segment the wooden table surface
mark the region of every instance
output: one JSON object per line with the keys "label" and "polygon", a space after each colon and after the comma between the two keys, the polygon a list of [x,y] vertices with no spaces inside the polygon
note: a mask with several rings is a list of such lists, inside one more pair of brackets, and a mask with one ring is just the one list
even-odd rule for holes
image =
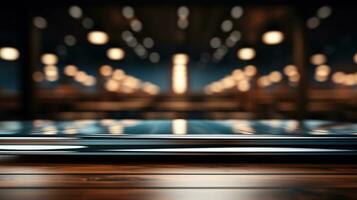
{"label": "wooden table surface", "polygon": [[212,157],[204,162],[198,161],[189,162],[173,161],[176,159],[156,161],[127,161],[120,158],[100,159],[93,157],[84,159],[76,157],[66,158],[56,157],[46,158],[42,157],[28,158],[12,156],[0,156],[0,199],[20,200],[57,199],[108,199],[186,200],[225,200],[242,199],[246,200],[293,199],[357,199],[357,164],[311,163],[284,163],[283,159],[280,163],[256,162],[227,162],[217,161]]}

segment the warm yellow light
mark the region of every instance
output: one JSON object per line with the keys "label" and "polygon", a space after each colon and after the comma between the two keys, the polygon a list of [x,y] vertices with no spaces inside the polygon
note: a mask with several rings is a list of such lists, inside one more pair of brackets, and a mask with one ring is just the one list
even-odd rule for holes
{"label": "warm yellow light", "polygon": [[221,81],[224,87],[225,88],[227,89],[233,87],[235,84],[235,80],[231,77],[233,76],[228,76],[224,78],[223,77],[222,81]]}
{"label": "warm yellow light", "polygon": [[114,124],[116,125],[112,125],[108,127],[108,130],[110,134],[117,135],[123,134],[124,130],[124,128],[122,124]]}
{"label": "warm yellow light", "polygon": [[244,73],[245,75],[250,77],[254,76],[257,72],[257,70],[255,66],[253,65],[247,65],[244,69]]}
{"label": "warm yellow light", "polygon": [[280,82],[282,80],[282,76],[280,72],[276,71],[274,71],[270,73],[269,76],[270,81],[274,83]]}
{"label": "warm yellow light", "polygon": [[331,70],[329,66],[327,65],[320,65],[316,67],[316,76],[323,77],[325,77],[329,75]]}
{"label": "warm yellow light", "polygon": [[86,72],[82,71],[78,71],[80,72],[77,72],[74,78],[76,81],[80,82],[84,82],[87,77],[87,76]]}
{"label": "warm yellow light", "polygon": [[295,74],[297,75],[289,76],[289,81],[295,83],[297,83],[300,79],[300,75],[299,74]]}
{"label": "warm yellow light", "polygon": [[127,87],[123,85],[121,85],[120,90],[121,88],[121,92],[128,94],[135,92],[134,91],[134,89],[130,87]]}
{"label": "warm yellow light", "polygon": [[93,32],[89,32],[87,36],[88,41],[93,44],[97,45],[101,45],[105,44],[109,41],[109,37],[106,32],[100,31],[91,31]]}
{"label": "warm yellow light", "polygon": [[263,43],[264,43],[268,45],[276,45],[281,43],[284,39],[284,34],[280,31],[268,31],[263,34],[262,39]]}
{"label": "warm yellow light", "polygon": [[237,69],[232,72],[232,76],[234,80],[238,81],[242,80],[246,78],[245,75],[241,69]]}
{"label": "warm yellow light", "polygon": [[139,89],[141,85],[141,81],[138,79],[134,77],[130,76],[125,76],[125,78],[122,83],[123,85],[124,86],[131,89]]}
{"label": "warm yellow light", "polygon": [[178,65],[186,65],[188,63],[189,59],[188,55],[187,54],[179,53],[180,54],[175,54],[172,59],[173,63],[173,64]]}
{"label": "warm yellow light", "polygon": [[63,133],[65,134],[69,134],[69,135],[73,134],[77,134],[78,132],[78,130],[74,127],[66,127],[63,129]]}
{"label": "warm yellow light", "polygon": [[294,65],[287,65],[284,69],[284,74],[289,77],[292,76],[296,76],[294,75],[298,74],[297,67]]}
{"label": "warm yellow light", "polygon": [[151,83],[147,82],[146,82],[142,84],[142,90],[147,93],[151,95],[157,95],[159,93],[160,89],[159,87]]}
{"label": "warm yellow light", "polygon": [[311,64],[316,65],[321,65],[325,63],[326,63],[327,59],[325,55],[323,54],[315,54],[313,55],[312,55],[310,60]]}
{"label": "warm yellow light", "polygon": [[343,84],[348,86],[352,86],[356,84],[356,80],[355,79],[354,74],[348,74],[344,76],[344,79]]}
{"label": "warm yellow light", "polygon": [[245,92],[249,91],[250,87],[250,84],[248,80],[242,80],[244,81],[240,81],[237,86],[237,89],[241,92]]}
{"label": "warm yellow light", "polygon": [[187,134],[187,120],[183,119],[176,119],[172,121],[172,133],[176,135],[183,135]]}
{"label": "warm yellow light", "polygon": [[260,77],[257,81],[257,83],[259,87],[267,87],[271,85],[271,82],[268,76],[264,76]]}
{"label": "warm yellow light", "polygon": [[334,83],[341,84],[343,82],[345,75],[343,72],[335,72],[332,76],[332,80]]}
{"label": "warm yellow light", "polygon": [[107,57],[112,60],[121,60],[125,57],[125,53],[123,49],[119,48],[109,48],[107,51]]}
{"label": "warm yellow light", "polygon": [[172,89],[174,93],[179,94],[184,94],[187,90],[188,85],[187,82],[187,66],[185,65],[175,65],[173,66],[172,77]]}
{"label": "warm yellow light", "polygon": [[209,88],[212,92],[219,93],[217,92],[222,92],[224,88],[224,85],[220,82],[217,81],[217,82],[212,83],[209,87]]}
{"label": "warm yellow light", "polygon": [[125,78],[125,72],[124,71],[120,69],[116,69],[115,71],[114,69],[113,75],[113,79],[119,81]]}
{"label": "warm yellow light", "polygon": [[112,74],[112,70],[113,71],[111,66],[107,65],[102,65],[100,68],[100,74],[103,76],[109,76]]}
{"label": "warm yellow light", "polygon": [[58,80],[59,79],[58,75],[54,75],[56,76],[47,76],[44,78],[48,81],[53,82]]}
{"label": "warm yellow light", "polygon": [[172,89],[174,93],[179,94],[183,94],[187,91],[188,85],[188,77],[187,66],[189,59],[188,55],[181,53],[177,54],[175,54],[172,59],[173,63],[172,76]]}
{"label": "warm yellow light", "polygon": [[323,82],[327,81],[328,77],[329,76],[321,76],[317,74],[315,74],[315,80],[319,82]]}
{"label": "warm yellow light", "polygon": [[107,81],[105,85],[105,87],[108,91],[113,92],[117,91],[119,89],[120,85],[118,82],[112,79],[111,79]]}
{"label": "warm yellow light", "polygon": [[237,55],[239,59],[244,60],[251,60],[255,58],[256,54],[255,50],[252,48],[242,48],[238,50]]}
{"label": "warm yellow light", "polygon": [[357,53],[355,53],[353,59],[353,60],[357,65]]}
{"label": "warm yellow light", "polygon": [[94,78],[96,77],[88,76],[83,80],[83,85],[88,86],[94,86],[96,83],[96,79]]}
{"label": "warm yellow light", "polygon": [[45,75],[51,77],[58,76],[58,70],[56,66],[52,65],[48,65],[44,67],[44,71]]}
{"label": "warm yellow light", "polygon": [[20,55],[19,51],[15,48],[11,47],[3,47],[1,48],[0,49],[0,58],[4,60],[10,61],[14,61],[18,59]]}
{"label": "warm yellow light", "polygon": [[75,76],[78,70],[76,66],[74,65],[67,65],[64,69],[64,74],[68,76]]}
{"label": "warm yellow light", "polygon": [[53,65],[57,64],[58,60],[58,59],[57,55],[49,53],[45,53],[47,54],[43,54],[41,57],[41,62],[45,65]]}

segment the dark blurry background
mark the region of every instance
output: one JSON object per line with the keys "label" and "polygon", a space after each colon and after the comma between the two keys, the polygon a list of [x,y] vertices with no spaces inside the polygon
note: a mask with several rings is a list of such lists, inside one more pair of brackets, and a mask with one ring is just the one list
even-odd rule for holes
{"label": "dark blurry background", "polygon": [[352,121],[357,121],[357,47],[356,4],[349,1],[209,1],[203,3],[192,1],[100,1],[91,0],[87,1],[33,1],[29,2],[13,1],[0,7],[0,120],[41,118],[48,119],[131,118],[149,119],[164,118],[252,119],[269,118],[307,118]]}

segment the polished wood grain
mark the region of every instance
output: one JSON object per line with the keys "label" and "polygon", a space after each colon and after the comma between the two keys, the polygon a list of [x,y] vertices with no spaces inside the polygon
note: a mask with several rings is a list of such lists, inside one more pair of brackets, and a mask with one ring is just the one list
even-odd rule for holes
{"label": "polished wood grain", "polygon": [[5,190],[0,190],[2,199],[23,199],[30,200],[49,199],[53,200],[74,199],[105,200],[176,200],[235,200],[239,199],[246,200],[285,200],[289,199],[300,200],[304,199],[315,200],[327,199],[329,200],[354,199],[357,194],[356,190],[329,190],[325,189],[315,190],[308,189],[304,190],[300,189],[275,189],[277,190],[269,189],[74,189],[76,190],[68,189],[7,189]]}
{"label": "polished wood grain", "polygon": [[104,160],[92,158],[85,160],[74,158],[66,159],[51,157],[51,159],[39,157],[30,160],[14,156],[0,157],[0,199],[75,199],[113,199],[184,200],[216,199],[220,200],[243,199],[247,200],[274,199],[357,199],[357,164],[309,163],[265,163],[254,162],[250,163],[236,162],[168,162],[132,161],[128,162],[115,158]]}

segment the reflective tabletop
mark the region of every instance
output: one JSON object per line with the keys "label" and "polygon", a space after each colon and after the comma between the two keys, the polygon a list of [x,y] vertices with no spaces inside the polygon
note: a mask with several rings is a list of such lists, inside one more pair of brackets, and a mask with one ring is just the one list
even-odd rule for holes
{"label": "reflective tabletop", "polygon": [[101,120],[89,120],[55,121],[45,120],[23,121],[6,121],[0,122],[0,154],[52,154],[119,155],[185,154],[257,154],[273,153],[304,154],[308,153],[319,154],[323,153],[336,154],[355,153],[357,141],[357,124],[315,120],[298,121],[294,120],[187,120],[183,119],[167,120],[124,120],[105,119]]}
{"label": "reflective tabletop", "polygon": [[37,120],[31,121],[6,121],[0,122],[0,137],[13,136],[75,136],[96,136],[100,137],[107,136],[145,136],[149,137],[157,135],[163,135],[167,136],[171,135],[204,136],[216,135],[225,136],[242,136],[244,135],[255,136],[263,135],[276,136],[350,136],[357,135],[357,124],[314,120],[301,121],[291,120],[187,120],[183,119],[167,120],[122,120],[104,119],[102,120],[86,120],[64,121]]}

